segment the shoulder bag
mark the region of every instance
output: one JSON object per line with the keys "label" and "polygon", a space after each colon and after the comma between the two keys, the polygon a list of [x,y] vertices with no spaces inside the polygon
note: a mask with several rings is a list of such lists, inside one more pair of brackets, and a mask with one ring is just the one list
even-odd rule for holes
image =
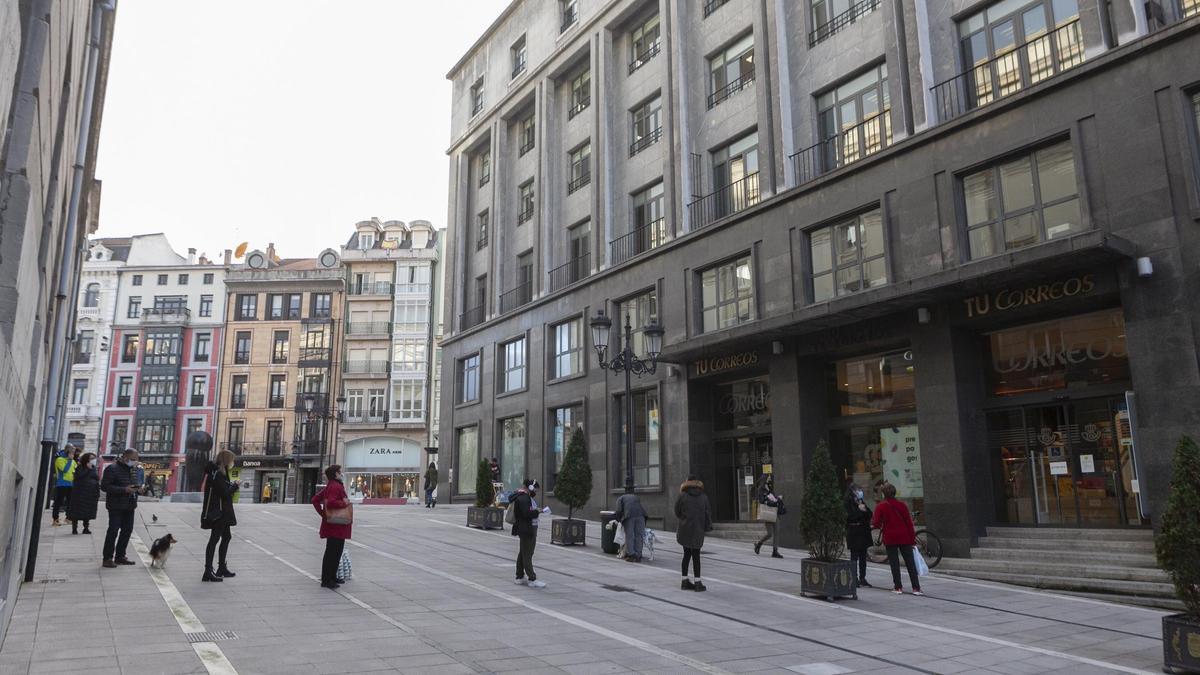
{"label": "shoulder bag", "polygon": [[353,520],[353,509],[352,504],[348,504],[344,507],[338,508],[332,508],[328,507],[328,502],[326,502],[325,515],[326,513],[326,520],[329,524],[336,525],[351,525]]}
{"label": "shoulder bag", "polygon": [[778,507],[767,504],[760,504],[758,511],[759,519],[760,520],[767,523],[775,523],[778,519]]}

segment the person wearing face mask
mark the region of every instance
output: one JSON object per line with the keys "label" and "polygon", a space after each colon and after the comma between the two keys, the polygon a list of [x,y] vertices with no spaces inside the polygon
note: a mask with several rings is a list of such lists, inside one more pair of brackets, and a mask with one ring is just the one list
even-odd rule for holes
{"label": "person wearing face mask", "polygon": [[327,486],[314,496],[311,502],[322,520],[318,535],[327,542],[322,564],[321,584],[322,588],[337,589],[340,585],[337,575],[338,564],[341,560],[346,540],[351,538],[351,522],[337,523],[330,522],[332,511],[346,509],[351,505],[343,483],[344,479],[340,465],[332,465],[325,469],[325,475],[328,481]]}
{"label": "person wearing face mask", "polygon": [[132,533],[134,524],[134,514],[137,507],[137,494],[139,489],[136,477],[135,467],[138,457],[137,450],[127,449],[122,454],[119,460],[106,467],[102,478],[100,487],[105,496],[108,523],[102,555],[104,568],[114,568],[120,565],[135,565],[126,556],[127,545]]}
{"label": "person wearing face mask", "polygon": [[[201,514],[201,528],[209,530],[210,534],[206,549],[205,568],[201,581],[210,582],[221,582],[225,578],[232,578],[237,575],[227,567],[227,553],[232,536],[231,528],[237,525],[233,504],[233,496],[239,489],[238,483],[229,479],[229,472],[236,460],[234,453],[228,450],[222,450],[217,455],[215,460],[207,464],[203,490],[204,496]],[[214,554],[219,552],[218,567],[214,573],[213,564]]]}
{"label": "person wearing face mask", "polygon": [[516,560],[516,574],[515,583],[519,585],[527,585],[533,588],[544,588],[546,583],[538,580],[532,562],[537,540],[539,514],[551,512],[548,506],[540,510],[535,498],[540,485],[536,480],[527,478],[523,482],[523,486],[513,498],[513,511],[514,521],[511,534],[519,538],[518,556]]}
{"label": "person wearing face mask", "polygon": [[93,465],[95,458],[94,453],[85,453],[79,461],[79,466],[75,469],[72,497],[67,509],[67,517],[72,523],[72,535],[78,532],[78,524],[82,520],[83,528],[83,534],[92,534],[88,524],[96,518],[100,491],[99,484],[99,478]]}
{"label": "person wearing face mask", "polygon": [[872,587],[865,577],[867,566],[867,552],[872,543],[871,536],[871,525],[872,513],[865,503],[864,498],[864,491],[858,484],[850,483],[845,500],[845,508],[847,516],[846,527],[846,538],[852,564],[857,564],[858,574],[858,587]]}

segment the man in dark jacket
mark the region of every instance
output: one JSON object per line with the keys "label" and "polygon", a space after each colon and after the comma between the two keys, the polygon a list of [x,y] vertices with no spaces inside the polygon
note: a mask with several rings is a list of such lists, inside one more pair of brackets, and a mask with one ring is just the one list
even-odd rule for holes
{"label": "man in dark jacket", "polygon": [[101,483],[101,491],[105,494],[106,508],[108,512],[108,525],[103,548],[103,568],[113,568],[119,565],[131,565],[136,564],[126,557],[126,550],[134,525],[134,513],[137,506],[137,493],[139,489],[135,466],[139,455],[134,449],[126,449],[118,461],[106,467]]}
{"label": "man in dark jacket", "polygon": [[514,521],[511,533],[519,538],[519,549],[516,564],[516,576],[515,583],[519,585],[527,585],[534,588],[544,588],[546,584],[536,579],[536,573],[532,564],[532,557],[536,546],[538,529],[538,518],[541,513],[549,513],[548,507],[540,511],[535,498],[539,485],[536,480],[526,479],[523,486],[512,499]]}
{"label": "man in dark jacket", "polygon": [[617,499],[613,518],[623,526],[625,539],[626,560],[637,562],[641,562],[647,514],[638,497],[631,490]]}
{"label": "man in dark jacket", "polygon": [[[700,565],[700,551],[704,543],[705,533],[713,529],[710,504],[701,481],[694,474],[681,484],[680,491],[674,506],[674,512],[678,520],[677,533],[677,542],[683,547],[682,576],[681,586],[682,590],[706,591],[706,586],[702,583]],[[688,566],[690,560],[692,564],[694,581],[688,578]]]}

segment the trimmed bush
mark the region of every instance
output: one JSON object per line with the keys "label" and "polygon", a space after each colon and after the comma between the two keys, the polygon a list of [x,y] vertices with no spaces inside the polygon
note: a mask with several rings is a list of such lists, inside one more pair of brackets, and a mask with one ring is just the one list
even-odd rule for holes
{"label": "trimmed bush", "polygon": [[1172,475],[1166,509],[1161,516],[1160,531],[1154,539],[1158,564],[1167,572],[1175,587],[1178,597],[1184,604],[1188,614],[1200,619],[1200,448],[1192,438],[1185,435],[1180,440],[1175,450]]}
{"label": "trimmed bush", "polygon": [[813,452],[801,504],[800,526],[803,537],[810,550],[810,557],[818,561],[832,562],[840,559],[844,550],[845,532],[845,512],[841,499],[841,487],[831,460],[827,443],[822,439]]}
{"label": "trimmed bush", "polygon": [[592,472],[589,462],[582,429],[577,427],[570,437],[554,488],[554,497],[568,507],[568,520],[572,519],[573,511],[583,507],[588,502],[592,488]]}
{"label": "trimmed bush", "polygon": [[490,464],[488,459],[481,459],[478,467],[476,480],[475,495],[475,506],[480,508],[485,507],[489,507],[493,505],[496,497],[493,485],[491,481],[491,473]]}

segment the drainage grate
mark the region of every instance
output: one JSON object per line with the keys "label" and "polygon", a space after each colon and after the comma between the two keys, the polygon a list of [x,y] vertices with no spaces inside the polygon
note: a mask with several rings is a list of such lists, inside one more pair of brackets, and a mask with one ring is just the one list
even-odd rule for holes
{"label": "drainage grate", "polygon": [[47,577],[36,580],[39,583],[47,584],[58,583],[63,583],[68,581],[68,577]]}
{"label": "drainage grate", "polygon": [[199,632],[185,633],[189,643],[213,642],[238,639],[238,636],[232,631],[205,631]]}
{"label": "drainage grate", "polygon": [[605,584],[601,586],[607,590],[617,592],[634,592],[635,589],[628,587],[617,585],[609,584]]}

